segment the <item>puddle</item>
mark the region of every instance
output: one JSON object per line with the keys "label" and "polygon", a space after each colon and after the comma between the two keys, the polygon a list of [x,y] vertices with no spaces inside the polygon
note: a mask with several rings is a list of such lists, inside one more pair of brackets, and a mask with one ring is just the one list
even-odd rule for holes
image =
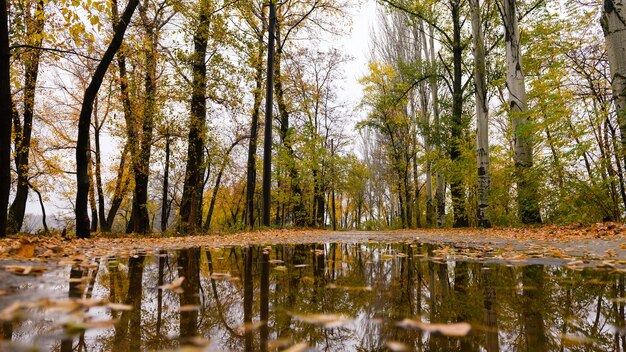
{"label": "puddle", "polygon": [[292,351],[525,351],[621,351],[626,345],[624,332],[626,298],[624,273],[598,270],[591,267],[571,268],[552,262],[511,263],[463,248],[450,257],[450,248],[429,244],[356,244],[334,243],[186,249],[120,258],[95,258],[87,265],[50,267],[39,276],[20,276],[4,272],[0,279],[1,350],[94,351],[176,350],[186,348],[214,351],[272,351],[288,349]]}

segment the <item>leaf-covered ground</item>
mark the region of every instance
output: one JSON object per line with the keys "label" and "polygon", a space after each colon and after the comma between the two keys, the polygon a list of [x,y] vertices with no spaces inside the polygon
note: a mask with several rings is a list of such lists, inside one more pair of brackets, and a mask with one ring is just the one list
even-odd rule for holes
{"label": "leaf-covered ground", "polygon": [[[235,245],[316,243],[410,242],[439,243],[449,245],[449,254],[464,252],[471,252],[475,259],[481,259],[481,253],[491,253],[488,257],[511,260],[520,260],[528,258],[590,259],[614,261],[618,264],[626,264],[626,226],[618,223],[600,223],[591,225],[547,226],[528,228],[460,229],[430,229],[383,231],[360,231],[338,232],[318,230],[271,230],[212,235],[177,237],[161,237],[154,235],[147,237],[120,237],[96,236],[91,239],[65,239],[58,235],[50,236],[36,236],[24,235],[0,240],[0,260],[24,260],[36,262],[58,261],[63,262],[73,262],[86,261],[91,258],[140,253],[152,253],[159,250],[167,250],[197,247],[213,247]],[[7,270],[17,272],[21,270],[9,266]]]}

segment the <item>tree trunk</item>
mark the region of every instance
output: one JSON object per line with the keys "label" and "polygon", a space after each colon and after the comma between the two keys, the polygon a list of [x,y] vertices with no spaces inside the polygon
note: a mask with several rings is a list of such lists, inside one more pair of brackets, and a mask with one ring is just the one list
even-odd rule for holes
{"label": "tree trunk", "polygon": [[622,150],[624,161],[624,165],[626,165],[626,23],[624,20],[626,9],[626,4],[624,1],[604,0],[601,22],[605,38],[607,51],[609,62],[613,95],[621,137]]}
{"label": "tree trunk", "polygon": [[191,106],[188,141],[187,161],[182,199],[180,209],[180,230],[185,233],[197,231],[198,218],[202,215],[198,209],[201,199],[203,183],[204,153],[204,147],[206,131],[206,86],[207,78],[206,55],[208,43],[208,32],[210,20],[205,11],[200,11],[199,24],[194,36],[193,76]]}
{"label": "tree trunk", "polygon": [[[25,77],[24,84],[24,113],[23,117],[22,130],[16,130],[15,162],[18,179],[17,177],[16,194],[14,200],[9,209],[8,222],[8,233],[16,233],[21,229],[24,219],[29,187],[28,185],[29,157],[35,101],[35,97],[41,51],[37,49],[32,49],[24,54]],[[26,12],[27,14],[27,38],[35,38],[30,44],[36,47],[40,47],[43,39],[43,31],[45,22],[44,5],[44,1],[41,0],[37,2],[35,13],[31,16],[29,8]]]}
{"label": "tree trunk", "polygon": [[156,54],[159,35],[157,26],[154,20],[149,20],[146,13],[148,4],[147,1],[140,8],[140,15],[142,20],[142,24],[146,32],[144,40],[145,60],[145,67],[146,67],[144,88],[145,92],[144,112],[139,157],[133,159],[133,167],[135,179],[135,187],[132,204],[133,208],[132,212],[133,216],[132,221],[132,232],[140,234],[144,234],[150,231],[150,221],[147,207],[148,189],[148,185],[150,170],[150,161],[153,136],[154,119],[156,112],[156,102],[157,86],[156,77],[157,61]]}
{"label": "tree trunk", "polygon": [[270,226],[271,208],[271,167],[272,145],[272,131],[273,105],[274,67],[276,19],[276,6],[273,0],[270,0],[269,6],[270,6],[268,37],[267,71],[266,82],[266,101],[264,135],[263,173],[262,195],[263,197],[262,210],[262,224],[265,226]]}
{"label": "tree trunk", "polygon": [[[94,178],[93,165],[91,155],[89,152],[88,163],[89,187],[89,204],[91,211],[91,229],[90,227],[91,232],[96,232],[98,229],[98,215],[96,202],[95,195],[95,189],[93,180]],[[91,150],[91,145],[89,145],[89,150]]]}
{"label": "tree trunk", "polygon": [[76,220],[76,234],[78,238],[86,238],[90,237],[89,218],[87,211],[87,206],[89,187],[88,162],[89,146],[89,132],[93,105],[107,70],[116,53],[120,47],[128,24],[138,4],[139,0],[130,0],[118,24],[116,26],[113,38],[97,67],[89,85],[85,91],[79,119],[77,144],[76,151],[76,161],[77,193],[75,206]]}
{"label": "tree trunk", "polygon": [[11,173],[10,164],[11,152],[12,118],[12,105],[10,77],[10,63],[9,40],[8,17],[8,5],[6,0],[0,0],[0,237],[6,237],[7,227],[7,211],[9,203],[9,199],[11,183]]}
{"label": "tree trunk", "polygon": [[106,218],[106,226],[101,229],[101,231],[106,232],[110,232],[116,215],[118,210],[122,203],[128,188],[130,177],[125,175],[126,161],[127,156],[129,147],[129,142],[127,141],[124,147],[120,157],[120,163],[118,169],[118,173],[114,192],[113,197],[111,201],[111,206],[108,214]]}
{"label": "tree trunk", "polygon": [[41,193],[29,183],[29,187],[37,194],[41,209],[42,213],[42,225],[45,233],[49,233],[49,229],[47,225],[46,212],[45,207]]}
{"label": "tree trunk", "polygon": [[[452,107],[452,115],[450,157],[453,164],[459,161],[462,157],[461,153],[462,141],[464,137],[463,128],[463,89],[462,85],[463,53],[463,47],[461,41],[461,37],[460,0],[452,0],[450,4],[451,8],[453,24],[453,40],[452,44],[453,58]],[[469,224],[465,204],[465,188],[461,179],[460,175],[456,174],[450,181],[451,196],[454,213],[454,227],[467,227]]]}
{"label": "tree trunk", "polygon": [[167,209],[168,207],[169,174],[170,154],[170,134],[169,129],[166,133],[165,159],[164,171],[162,192],[161,215],[161,232],[165,232],[167,228],[169,218]]}
{"label": "tree trunk", "polygon": [[474,81],[475,87],[477,126],[476,143],[478,171],[478,208],[477,215],[479,227],[488,228],[492,227],[487,213],[489,206],[488,197],[490,189],[490,167],[489,152],[488,121],[489,115],[487,96],[485,43],[483,33],[481,14],[481,9],[479,0],[469,0],[470,8],[474,50]]}
{"label": "tree trunk", "polygon": [[261,28],[257,40],[257,55],[255,65],[255,82],[256,86],[253,92],[254,102],[251,120],[250,137],[247,162],[246,202],[246,226],[250,228],[254,228],[254,198],[256,187],[256,177],[257,173],[256,162],[256,157],[258,141],[258,132],[260,111],[262,99],[263,75],[263,55],[265,51],[263,37],[263,33],[266,31],[264,11],[261,9]]}
{"label": "tree trunk", "polygon": [[512,127],[514,135],[514,155],[517,183],[517,201],[521,219],[524,224],[536,224],[541,223],[540,211],[538,201],[538,186],[531,173],[533,164],[530,126],[527,116],[527,102],[525,86],[525,79],[522,67],[521,49],[516,4],[516,0],[502,0],[501,12],[504,25],[506,46],[507,76],[506,82],[509,93],[509,104]]}

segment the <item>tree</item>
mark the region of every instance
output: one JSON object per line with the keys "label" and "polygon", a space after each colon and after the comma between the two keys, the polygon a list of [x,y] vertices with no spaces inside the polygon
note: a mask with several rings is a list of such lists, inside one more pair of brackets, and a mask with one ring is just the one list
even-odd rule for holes
{"label": "tree", "polygon": [[520,218],[524,224],[534,224],[541,223],[541,219],[538,196],[538,186],[532,174],[533,161],[532,138],[532,127],[528,120],[527,113],[528,109],[526,95],[525,78],[523,70],[520,33],[518,23],[518,15],[516,0],[503,0],[499,3],[505,33],[506,53],[506,86],[509,93],[509,99],[508,104],[512,128],[514,135],[514,156],[517,186],[517,199]]}
{"label": "tree", "polygon": [[9,209],[8,221],[9,223],[9,232],[14,233],[18,232],[22,226],[24,218],[29,186],[29,157],[35,102],[35,94],[39,69],[40,58],[42,51],[37,48],[41,47],[43,39],[43,33],[46,15],[44,12],[45,1],[40,0],[36,2],[35,9],[31,15],[30,9],[26,9],[27,34],[29,44],[35,48],[26,51],[23,56],[24,66],[23,118],[20,129],[19,118],[15,113],[16,131],[16,141],[15,145],[16,155],[15,160],[17,176],[16,194],[14,200]]}
{"label": "tree", "polygon": [[270,225],[271,209],[271,168],[272,146],[272,125],[273,111],[274,67],[276,20],[276,6],[273,0],[270,0],[269,22],[268,33],[269,33],[266,84],[266,100],[264,136],[263,174],[263,192],[262,223],[265,227]]}
{"label": "tree", "polygon": [[122,43],[126,29],[135,10],[140,0],[130,0],[126,7],[122,16],[114,32],[113,38],[96,69],[86,90],[85,91],[80,113],[78,129],[78,137],[76,147],[76,168],[77,190],[75,207],[76,219],[76,233],[79,238],[86,238],[90,237],[89,218],[87,211],[87,205],[90,179],[88,174],[89,146],[89,133],[94,102],[97,97],[98,92],[109,66]]}
{"label": "tree", "polygon": [[204,158],[204,149],[206,130],[206,88],[207,78],[206,55],[207,51],[210,20],[209,14],[208,1],[200,0],[199,18],[193,39],[194,47],[193,59],[191,109],[189,123],[187,162],[183,195],[180,210],[180,228],[185,232],[194,232],[198,226],[198,222],[202,217],[200,206],[202,197]]}
{"label": "tree", "polygon": [[10,69],[9,35],[8,18],[8,5],[6,0],[0,0],[0,237],[5,237],[7,228],[7,213],[11,182],[10,163],[11,151],[12,107]]}
{"label": "tree", "polygon": [[626,13],[626,4],[622,1],[604,0],[602,10],[601,24],[605,38],[611,77],[610,80],[613,92],[613,98],[617,114],[617,118],[621,136],[622,156],[626,166],[626,31],[626,24],[624,20]]}
{"label": "tree", "polygon": [[489,113],[487,96],[485,43],[483,34],[481,14],[481,8],[479,0],[469,0],[474,48],[474,79],[476,103],[477,135],[477,146],[478,178],[478,225],[485,228],[492,227],[487,212],[489,207],[488,198],[490,185],[488,119]]}

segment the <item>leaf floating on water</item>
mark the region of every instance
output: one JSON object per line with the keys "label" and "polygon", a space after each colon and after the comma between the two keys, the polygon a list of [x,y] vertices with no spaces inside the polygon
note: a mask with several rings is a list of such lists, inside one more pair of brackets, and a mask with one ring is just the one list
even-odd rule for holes
{"label": "leaf floating on water", "polygon": [[43,273],[43,272],[47,270],[47,268],[43,267],[23,266],[15,265],[9,265],[4,267],[5,270],[14,274],[19,275],[39,275]]}
{"label": "leaf floating on water", "polygon": [[218,279],[216,280],[223,279],[228,279],[232,276],[231,275],[230,273],[214,273],[210,275],[211,280],[212,279]]}
{"label": "leaf floating on water", "polygon": [[117,311],[129,311],[133,309],[134,308],[130,305],[118,303],[110,303],[106,306],[112,310]]}
{"label": "leaf floating on water", "polygon": [[9,306],[4,309],[0,312],[0,320],[9,321],[14,319],[16,315],[17,312],[23,308],[24,308],[24,304],[20,302],[14,302]]}
{"label": "leaf floating on water", "polygon": [[182,284],[185,278],[182,276],[176,279],[170,283],[159,287],[160,288],[164,290],[171,290],[177,293],[182,293],[183,291],[181,287]]}
{"label": "leaf floating on water", "polygon": [[285,266],[278,266],[274,267],[275,270],[285,272],[283,271],[287,271],[287,267]]}
{"label": "leaf floating on water", "polygon": [[248,322],[243,324],[237,328],[235,330],[239,333],[246,333],[258,330],[261,327],[265,325],[265,321],[258,321],[256,322]]}
{"label": "leaf floating on water", "polygon": [[391,351],[398,352],[408,351],[410,347],[403,343],[395,341],[388,341],[387,340],[386,345]]}
{"label": "leaf floating on water", "polygon": [[409,329],[409,328],[416,329],[432,333],[439,334],[446,336],[451,336],[460,337],[465,336],[469,333],[471,329],[471,325],[467,323],[463,322],[459,323],[443,324],[434,324],[426,323],[409,319],[405,319],[397,324],[397,326]]}
{"label": "leaf floating on water", "polygon": [[182,312],[187,312],[198,311],[200,308],[200,306],[196,305],[183,305],[179,307],[179,311]]}
{"label": "leaf floating on water", "polygon": [[114,326],[119,320],[104,320],[106,321],[82,322],[74,322],[68,323],[64,326],[64,330],[66,333],[71,335],[81,333],[89,329],[93,329],[108,328]]}
{"label": "leaf floating on water", "polygon": [[340,327],[352,321],[349,317],[343,315],[337,314],[307,314],[303,315],[295,314],[293,316],[295,319],[305,323],[317,325],[321,325],[325,328],[333,328]]}
{"label": "leaf floating on water", "polygon": [[307,350],[308,348],[308,344],[304,342],[303,342],[296,344],[282,351],[285,352],[302,352]]}
{"label": "leaf floating on water", "polygon": [[594,340],[594,339],[585,336],[575,335],[568,335],[562,334],[561,337],[562,341],[567,345],[593,344]]}

